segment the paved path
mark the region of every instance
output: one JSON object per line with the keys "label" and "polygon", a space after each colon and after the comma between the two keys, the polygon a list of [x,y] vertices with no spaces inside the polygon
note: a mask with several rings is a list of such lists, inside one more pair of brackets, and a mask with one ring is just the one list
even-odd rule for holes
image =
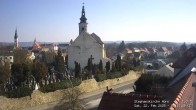
{"label": "paved path", "polygon": [[[91,92],[85,94],[80,97],[80,99],[82,99],[85,103],[87,105],[87,109],[90,110],[96,110],[96,109],[98,106],[104,91],[106,91],[106,88],[105,88]],[[55,110],[59,109],[59,110],[61,109],[57,108],[59,106],[63,104],[63,103],[60,99],[60,101],[53,102],[40,105],[33,107],[31,107],[23,109],[24,110]],[[133,91],[132,87],[135,81],[136,80],[133,80],[113,86],[110,88],[113,88],[113,92],[123,93],[127,93]]]}

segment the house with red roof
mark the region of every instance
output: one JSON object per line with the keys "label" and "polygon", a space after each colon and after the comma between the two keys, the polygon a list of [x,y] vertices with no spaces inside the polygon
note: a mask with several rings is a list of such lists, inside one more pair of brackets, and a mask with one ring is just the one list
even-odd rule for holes
{"label": "house with red roof", "polygon": [[36,40],[35,38],[34,43],[31,49],[32,52],[36,52],[40,51],[42,47],[41,48],[41,44],[36,41]]}

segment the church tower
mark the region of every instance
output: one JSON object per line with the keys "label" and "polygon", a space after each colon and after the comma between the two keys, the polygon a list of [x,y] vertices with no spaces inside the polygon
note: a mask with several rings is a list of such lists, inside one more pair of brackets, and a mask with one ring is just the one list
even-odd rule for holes
{"label": "church tower", "polygon": [[17,27],[15,31],[14,42],[14,47],[17,48],[19,47],[18,40],[17,29]]}
{"label": "church tower", "polygon": [[87,24],[89,23],[86,22],[87,18],[86,19],[85,15],[84,2],[82,8],[82,13],[80,14],[82,14],[80,19],[79,28],[79,34],[83,31],[87,32]]}

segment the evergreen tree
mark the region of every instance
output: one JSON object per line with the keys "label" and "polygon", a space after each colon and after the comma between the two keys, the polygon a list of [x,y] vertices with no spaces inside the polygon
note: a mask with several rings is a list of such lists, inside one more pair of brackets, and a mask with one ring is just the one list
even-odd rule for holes
{"label": "evergreen tree", "polygon": [[94,63],[92,69],[92,74],[95,74],[96,72],[96,65]]}
{"label": "evergreen tree", "polygon": [[112,63],[112,72],[116,72],[116,70],[115,63]]}
{"label": "evergreen tree", "polygon": [[186,47],[185,41],[180,47],[180,52],[181,56],[187,49],[187,45]]}
{"label": "evergreen tree", "polygon": [[79,63],[75,61],[75,78],[78,78],[80,73],[81,68]]}
{"label": "evergreen tree", "polygon": [[100,60],[99,65],[99,70],[102,71],[103,69],[103,65],[102,60]]}
{"label": "evergreen tree", "polygon": [[93,66],[91,58],[88,59],[88,63],[87,67],[88,71],[92,71],[92,66]]}
{"label": "evergreen tree", "polygon": [[126,47],[124,41],[122,41],[119,46],[117,50],[118,53],[122,52]]}
{"label": "evergreen tree", "polygon": [[115,62],[115,66],[117,70],[117,71],[121,71],[121,67],[122,67],[121,63],[121,59],[120,55],[117,55],[117,60]]}
{"label": "evergreen tree", "polygon": [[109,72],[110,68],[110,62],[108,62],[110,61],[106,62],[106,66],[105,66],[107,74]]}
{"label": "evergreen tree", "polygon": [[58,50],[58,53],[56,57],[55,66],[55,68],[54,69],[59,72],[64,73],[65,71],[65,63],[61,52],[59,48]]}
{"label": "evergreen tree", "polygon": [[81,67],[79,62],[78,67],[78,78],[80,76],[81,72]]}
{"label": "evergreen tree", "polygon": [[68,55],[66,55],[65,58],[65,64],[68,69]]}

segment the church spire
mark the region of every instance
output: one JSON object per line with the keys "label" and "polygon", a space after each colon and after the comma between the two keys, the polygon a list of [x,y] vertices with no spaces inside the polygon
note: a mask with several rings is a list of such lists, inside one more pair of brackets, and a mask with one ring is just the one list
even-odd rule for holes
{"label": "church spire", "polygon": [[14,39],[17,39],[18,37],[17,33],[17,29],[16,27]]}
{"label": "church spire", "polygon": [[83,3],[81,16],[79,26],[79,34],[83,31],[87,32],[87,25],[88,23],[86,21],[87,19],[85,15],[84,3]]}
{"label": "church spire", "polygon": [[80,21],[80,23],[86,23],[87,17],[86,19],[85,14],[84,3],[83,3],[81,16]]}
{"label": "church spire", "polygon": [[18,48],[19,46],[18,40],[17,27],[15,31],[14,40],[15,48]]}

